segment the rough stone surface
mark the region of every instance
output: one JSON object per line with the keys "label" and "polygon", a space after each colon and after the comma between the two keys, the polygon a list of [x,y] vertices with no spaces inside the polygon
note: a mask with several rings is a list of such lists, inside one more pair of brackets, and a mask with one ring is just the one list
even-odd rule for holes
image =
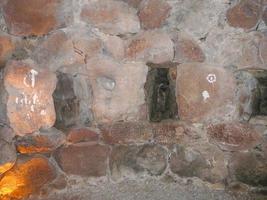
{"label": "rough stone surface", "polygon": [[18,152],[22,154],[41,153],[49,153],[53,152],[56,148],[60,147],[61,145],[65,143],[65,135],[60,131],[54,128],[50,128],[52,129],[45,130],[41,130],[32,134],[33,135],[29,135],[22,137],[20,137],[16,139],[16,147]]}
{"label": "rough stone surface", "polygon": [[68,131],[68,135],[67,138],[68,142],[75,143],[83,142],[98,141],[99,137],[99,133],[95,129],[91,128],[72,128]]}
{"label": "rough stone surface", "polygon": [[141,0],[122,0],[127,3],[131,6],[135,8],[138,8],[140,3],[143,1]]}
{"label": "rough stone surface", "polygon": [[8,63],[5,69],[4,78],[4,82],[5,88],[8,94],[7,105],[7,116],[11,126],[14,130],[17,135],[22,135],[29,134],[37,130],[42,127],[44,128],[48,128],[53,126],[55,121],[55,114],[54,105],[52,97],[52,94],[55,88],[56,80],[55,75],[47,71],[38,69],[36,67],[33,63],[24,61],[12,61]]}
{"label": "rough stone surface", "polygon": [[208,134],[212,141],[216,144],[223,150],[231,151],[235,151],[246,150],[254,147],[258,144],[259,144],[262,138],[260,137],[259,133],[255,131],[252,127],[246,124],[238,123],[233,123],[235,122],[231,123],[225,124],[220,124],[210,125],[208,128]]}
{"label": "rough stone surface", "polygon": [[139,10],[138,14],[141,24],[142,28],[147,29],[160,28],[163,24],[170,13],[171,7],[165,0],[144,0],[139,6]]}
{"label": "rough stone surface", "polygon": [[236,180],[252,186],[266,186],[267,184],[267,166],[266,157],[265,157],[259,152],[237,152],[232,155],[231,160],[229,164],[230,174],[232,179],[230,180],[234,181]]}
{"label": "rough stone surface", "polygon": [[267,36],[263,38],[260,43],[259,47],[259,51],[260,57],[262,61],[265,65],[266,67],[267,65],[267,55],[266,51],[267,45]]}
{"label": "rough stone surface", "polygon": [[152,127],[148,123],[136,122],[127,122],[121,123],[120,122],[116,123],[103,125],[100,128],[100,129],[102,133],[103,140],[108,144],[128,144],[141,143],[145,143],[153,139],[153,131]]}
{"label": "rough stone surface", "polygon": [[234,27],[240,27],[238,28],[248,29],[252,28],[256,25],[260,18],[261,14],[261,8],[260,1],[256,0],[245,0],[235,5],[230,9],[227,12],[226,16],[229,24]]}
{"label": "rough stone surface", "polygon": [[6,35],[0,35],[0,69],[2,66],[3,68],[6,63],[6,62],[11,56],[12,51],[15,49],[15,45],[14,42],[13,42],[11,37]]}
{"label": "rough stone surface", "polygon": [[42,186],[51,181],[55,178],[55,172],[53,166],[49,163],[48,159],[42,156],[36,155],[37,156],[29,157],[23,156],[19,156],[15,166],[9,171],[5,175],[0,181],[0,197],[3,199],[21,199],[27,197],[32,194],[39,192]]}
{"label": "rough stone surface", "polygon": [[172,39],[174,43],[174,52],[175,50],[174,58],[174,62],[182,63],[193,62],[204,62],[205,60],[205,56],[202,50],[198,44],[194,40],[184,33],[182,33],[174,32],[172,35]]}
{"label": "rough stone surface", "polygon": [[197,63],[193,64],[185,64],[177,66],[177,85],[176,89],[177,93],[177,100],[179,117],[183,120],[186,120],[194,122],[199,121],[214,120],[219,119],[223,120],[234,118],[236,113],[232,113],[236,111],[234,111],[233,100],[235,92],[235,81],[233,75],[229,72],[221,68],[208,65],[209,64],[200,64]]}
{"label": "rough stone surface", "polygon": [[12,168],[16,161],[17,155],[16,156],[16,151],[15,147],[13,143],[9,143],[3,140],[0,140],[0,176],[11,168]]}
{"label": "rough stone surface", "polygon": [[103,145],[87,143],[81,143],[79,144],[75,144],[63,147],[59,149],[55,152],[55,158],[62,170],[68,174],[78,175],[83,176],[87,176],[98,177],[106,175],[107,165],[107,159],[109,151],[108,147]]}
{"label": "rough stone surface", "polygon": [[266,8],[263,13],[263,14],[262,18],[266,26],[267,24],[267,8]]}
{"label": "rough stone surface", "polygon": [[103,0],[101,1],[89,1],[82,9],[81,15],[81,19],[86,22],[93,25],[98,28],[102,31],[109,34],[117,35],[121,34],[134,33],[138,32],[140,28],[140,24],[135,10],[123,2],[112,0]]}
{"label": "rough stone surface", "polygon": [[60,19],[58,15],[60,14],[58,9],[63,5],[63,1],[59,0],[54,1],[48,0],[24,0],[18,1],[14,0],[10,0],[3,6],[4,16],[5,20],[9,31],[9,33],[20,36],[26,36],[37,35],[37,36],[46,34],[52,30],[61,26],[64,24],[62,19]]}
{"label": "rough stone surface", "polygon": [[113,148],[110,159],[110,165],[111,175],[114,180],[118,180],[126,176],[127,177],[133,176],[135,174],[141,174],[147,171],[150,175],[158,175],[162,174],[166,167],[166,152],[162,147],[153,145],[148,145],[140,146],[132,145],[130,146],[117,146]]}
{"label": "rough stone surface", "polygon": [[[148,70],[145,64],[139,63],[121,63],[114,60],[108,57],[101,56],[88,60],[87,65],[88,72],[89,78],[94,96],[92,108],[95,120],[98,122],[108,122],[124,120],[134,120],[139,119],[142,117],[139,112],[145,102],[144,86],[146,79],[146,75]],[[121,76],[122,73],[125,76]]]}
{"label": "rough stone surface", "polygon": [[157,30],[152,30],[154,31],[145,31],[138,34],[129,40],[126,45],[126,55],[127,59],[132,60],[138,60],[157,64],[172,61],[174,56],[173,43],[169,35],[161,31]]}

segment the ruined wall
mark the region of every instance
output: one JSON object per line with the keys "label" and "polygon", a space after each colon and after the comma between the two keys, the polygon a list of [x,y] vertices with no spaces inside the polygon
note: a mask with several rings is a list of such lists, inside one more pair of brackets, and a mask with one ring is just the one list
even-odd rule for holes
{"label": "ruined wall", "polygon": [[261,0],[54,0],[0,0],[0,7],[0,198],[6,200],[28,198],[31,194],[36,199],[54,198],[52,194],[63,192],[74,186],[86,184],[82,181],[105,179],[116,182],[126,179],[137,179],[147,177],[169,177],[180,180],[199,180],[211,187],[246,193],[266,194],[267,178],[267,0]]}

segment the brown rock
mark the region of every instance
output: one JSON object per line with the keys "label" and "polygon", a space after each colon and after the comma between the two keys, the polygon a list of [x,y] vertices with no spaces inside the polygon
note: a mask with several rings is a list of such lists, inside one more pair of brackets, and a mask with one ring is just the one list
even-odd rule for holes
{"label": "brown rock", "polygon": [[138,34],[134,37],[129,40],[126,45],[126,58],[130,60],[137,60],[158,64],[171,61],[173,60],[174,52],[173,47],[173,43],[169,35],[163,32],[158,30],[153,30],[155,31],[148,31],[142,32]]}
{"label": "brown rock", "polygon": [[98,131],[91,128],[71,128],[68,133],[68,134],[67,138],[68,142],[74,143],[85,142],[94,141],[98,141],[99,137],[99,134],[96,132]]}
{"label": "brown rock", "polygon": [[177,96],[178,112],[180,119],[194,122],[210,120],[223,120],[230,119],[234,118],[236,114],[235,109],[233,102],[235,91],[235,80],[232,74],[222,68],[210,66],[207,64],[193,63],[191,64],[183,64],[178,66],[177,71],[177,79],[176,86]]}
{"label": "brown rock", "polygon": [[262,138],[260,137],[259,133],[254,130],[250,125],[238,123],[229,123],[227,124],[221,124],[211,125],[207,128],[207,132],[212,142],[213,142],[219,146],[222,150],[231,151],[235,151],[246,150],[252,148],[258,144],[259,144]]}
{"label": "brown rock", "polygon": [[138,14],[141,24],[144,29],[152,29],[161,27],[169,15],[171,10],[171,6],[164,0],[144,0],[140,5]]}
{"label": "brown rock", "polygon": [[6,142],[7,141],[1,140],[0,141],[0,176],[7,171],[12,168],[16,161],[17,156],[16,154],[16,150],[14,144]]}
{"label": "brown rock", "polygon": [[15,48],[15,45],[10,36],[8,36],[0,35],[0,68],[5,66],[3,65],[5,65],[7,60],[9,59],[7,58],[10,58],[12,52]]}
{"label": "brown rock", "polygon": [[204,62],[205,60],[205,56],[202,50],[198,44],[192,39],[188,36],[184,34],[178,33],[173,33],[172,39],[174,43],[174,49],[175,53],[174,57],[174,61],[179,63],[196,62]]}
{"label": "brown rock", "polygon": [[51,181],[55,178],[55,173],[54,169],[50,163],[49,163],[48,159],[42,156],[27,157],[23,156],[19,156],[18,160],[15,166],[9,171],[8,171],[0,181],[0,197],[5,198],[17,199],[21,199],[27,197],[32,194],[39,192],[42,186]]}
{"label": "brown rock", "polygon": [[118,122],[110,125],[102,125],[100,128],[104,142],[108,144],[130,144],[141,143],[145,143],[153,139],[153,133],[152,126],[147,123],[137,122],[121,122],[123,123]]}
{"label": "brown rock", "polygon": [[103,0],[99,1],[89,1],[87,5],[85,5],[82,9],[81,15],[81,19],[86,22],[93,25],[101,30],[102,32],[115,35],[131,33],[135,33],[139,31],[140,27],[139,21],[135,10],[127,5],[126,3],[118,1],[112,0]]}
{"label": "brown rock", "polygon": [[102,38],[104,45],[105,50],[112,56],[116,59],[118,59],[119,60],[124,58],[124,40],[117,36],[104,36],[106,37]]}
{"label": "brown rock", "polygon": [[267,186],[267,162],[266,157],[264,157],[261,153],[257,152],[237,152],[232,155],[232,156],[229,162],[229,169],[231,181],[239,181],[252,186]]}
{"label": "brown rock", "polygon": [[3,6],[4,16],[9,32],[12,34],[20,36],[26,36],[37,35],[37,36],[46,34],[52,30],[61,26],[63,23],[59,20],[58,15],[60,14],[58,11],[60,7],[63,2],[60,0],[53,1],[49,0],[22,0],[18,1],[14,0],[10,0]]}
{"label": "brown rock", "polygon": [[59,149],[55,152],[55,158],[62,170],[67,173],[76,175],[85,176],[89,176],[98,177],[106,175],[107,165],[107,159],[109,151],[108,147],[103,145],[86,143],[78,143],[80,144],[75,144],[63,147]]}
{"label": "brown rock", "polygon": [[65,135],[60,131],[54,128],[50,128],[52,129],[38,131],[31,135],[26,136],[17,138],[16,143],[17,151],[22,154],[41,153],[49,153],[53,151],[60,146],[65,143]]}
{"label": "brown rock", "polygon": [[260,18],[261,14],[261,9],[262,9],[259,1],[251,0],[243,0],[228,10],[226,15],[229,25],[235,27],[246,29],[250,29],[254,27],[256,25]]}
{"label": "brown rock", "polygon": [[7,116],[9,120],[11,126],[14,130],[17,135],[23,135],[31,133],[37,130],[42,127],[44,128],[48,128],[53,126],[55,121],[55,116],[54,105],[53,101],[52,94],[55,88],[56,83],[56,79],[55,75],[45,70],[40,70],[36,68],[36,66],[29,61],[12,61],[7,64],[5,69],[4,78],[4,85],[6,90],[8,94],[7,105]]}
{"label": "brown rock", "polygon": [[124,120],[125,121],[133,120],[137,120],[141,118],[140,110],[145,102],[144,85],[145,84],[147,71],[148,71],[147,66],[141,63],[121,63],[110,58],[105,56],[100,56],[94,58],[87,61],[87,66],[90,84],[91,84],[93,92],[93,102],[92,109],[94,117],[97,122],[108,122]]}

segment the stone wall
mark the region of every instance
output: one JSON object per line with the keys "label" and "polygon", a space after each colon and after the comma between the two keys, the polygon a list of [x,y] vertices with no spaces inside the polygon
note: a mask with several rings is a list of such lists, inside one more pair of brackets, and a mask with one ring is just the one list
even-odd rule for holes
{"label": "stone wall", "polygon": [[1,0],[0,8],[0,198],[4,200],[21,199],[30,197],[43,199],[48,198],[51,193],[63,192],[75,182],[82,187],[80,179],[92,181],[106,179],[112,182],[119,182],[126,179],[142,179],[148,177],[171,177],[178,180],[199,180],[211,187],[246,193],[266,194],[267,188],[267,9],[267,0],[54,0]]}

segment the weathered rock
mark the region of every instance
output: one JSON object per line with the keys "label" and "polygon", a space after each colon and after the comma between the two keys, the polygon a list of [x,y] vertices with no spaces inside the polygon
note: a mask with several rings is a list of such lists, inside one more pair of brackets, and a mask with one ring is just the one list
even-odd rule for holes
{"label": "weathered rock", "polygon": [[44,128],[48,128],[53,126],[55,121],[55,116],[54,105],[52,97],[52,94],[55,88],[56,83],[56,79],[55,75],[45,70],[37,69],[35,65],[29,61],[12,61],[7,64],[5,69],[4,78],[4,85],[6,90],[8,94],[7,103],[6,101],[7,109],[7,117],[9,121],[10,125],[14,130],[17,135],[23,135],[31,133],[37,130],[42,127]]}
{"label": "weathered rock", "polygon": [[267,126],[267,116],[261,115],[256,115],[258,116],[251,117],[249,121],[250,124],[255,125],[260,125]]}
{"label": "weathered rock", "polygon": [[11,56],[12,51],[15,49],[15,45],[14,42],[13,42],[11,37],[6,35],[0,35],[0,69],[2,66],[3,68],[6,63],[6,62]]}
{"label": "weathered rock", "polygon": [[120,1],[110,0],[104,0],[100,1],[90,1],[82,8],[81,15],[81,19],[86,22],[98,28],[103,32],[110,34],[117,35],[121,34],[134,33],[138,32],[140,28],[139,20],[134,9],[130,7],[125,3]]}
{"label": "weathered rock", "polygon": [[119,60],[124,58],[124,39],[123,41],[120,37],[116,36],[104,35],[106,36],[102,36],[101,38],[104,44],[104,50],[114,58]]}
{"label": "weathered rock", "polygon": [[228,10],[226,15],[227,17],[228,22],[231,26],[246,29],[250,29],[254,27],[256,25],[260,18],[261,14],[261,5],[260,1],[256,0],[243,0]]}
{"label": "weathered rock", "polygon": [[140,174],[147,172],[152,175],[159,175],[163,173],[167,165],[166,160],[166,154],[165,150],[161,147],[156,145],[149,145],[139,146],[131,145],[129,146],[117,146],[113,148],[110,159],[110,165],[111,175],[114,180],[117,180],[125,176],[132,176]]}
{"label": "weathered rock", "polygon": [[143,1],[141,0],[122,0],[127,3],[131,6],[135,8],[138,8],[139,4]]}
{"label": "weathered rock", "polygon": [[141,24],[142,28],[147,29],[149,29],[158,28],[162,26],[166,19],[169,15],[171,10],[171,6],[164,0],[144,0],[139,6],[139,10],[138,14]]}
{"label": "weathered rock", "polygon": [[172,41],[168,34],[158,30],[154,30],[152,31],[145,31],[138,34],[129,40],[126,45],[126,50],[125,55],[127,59],[132,60],[138,60],[157,64],[172,61],[174,56],[173,42]]}
{"label": "weathered rock", "polygon": [[95,129],[91,128],[71,128],[68,132],[67,140],[72,143],[87,142],[98,141],[99,137],[99,133]]}
{"label": "weathered rock", "polygon": [[174,58],[174,62],[182,63],[193,62],[204,62],[205,60],[205,56],[202,50],[198,44],[191,38],[187,35],[183,33],[179,33],[175,32],[172,35],[172,39],[174,43],[174,52],[175,50]]}
{"label": "weathered rock", "polygon": [[9,127],[4,124],[1,124],[1,121],[0,124],[0,140],[3,140],[7,142],[11,143],[13,138],[15,137],[15,134],[13,130]]}
{"label": "weathered rock", "polygon": [[37,35],[37,36],[46,34],[52,30],[64,26],[65,18],[69,16],[65,12],[64,5],[67,1],[66,2],[59,0],[54,1],[46,0],[24,0],[18,1],[14,0],[10,0],[3,6],[4,16],[8,29],[11,34],[22,36],[26,36]]}
{"label": "weathered rock", "polygon": [[219,146],[222,150],[231,151],[235,151],[246,150],[254,147],[261,142],[261,138],[258,132],[257,132],[249,125],[240,123],[236,122],[238,123],[232,123],[220,124],[210,125],[207,129],[208,134],[212,142],[213,142]]}
{"label": "weathered rock", "polygon": [[261,153],[257,152],[237,152],[232,155],[230,162],[229,160],[229,168],[230,176],[232,181],[239,181],[252,186],[267,186],[267,166],[266,157],[264,157]]}
{"label": "weathered rock", "polygon": [[106,175],[107,165],[107,159],[109,151],[108,147],[103,145],[87,143],[78,143],[80,144],[75,144],[63,147],[58,149],[55,153],[55,158],[62,170],[68,174],[71,174],[83,176],[89,176],[98,177]]}
{"label": "weathered rock", "polygon": [[144,86],[146,79],[146,75],[148,70],[145,64],[139,63],[120,63],[108,57],[101,56],[93,58],[87,61],[87,65],[89,80],[92,87],[93,95],[93,100],[92,109],[94,116],[95,121],[100,122],[108,122],[124,120],[136,120],[141,118],[140,114],[140,110],[145,103]]}
{"label": "weathered rock", "polygon": [[265,37],[260,41],[259,48],[259,54],[261,59],[265,66],[267,66],[267,54],[266,50],[267,46],[267,36]]}
{"label": "weathered rock", "polygon": [[267,24],[267,8],[266,8],[263,13],[263,14],[262,18],[266,26]]}
{"label": "weathered rock", "polygon": [[102,125],[100,128],[104,142],[108,144],[130,144],[141,143],[145,143],[153,139],[153,132],[152,127],[150,124],[141,122],[119,122],[117,123]]}
{"label": "weathered rock", "polygon": [[19,156],[18,160],[13,168],[5,174],[3,178],[0,181],[0,197],[2,198],[21,199],[27,197],[32,194],[38,193],[42,187],[47,183],[51,181],[55,178],[55,171],[53,166],[49,163],[48,159],[42,156],[36,156],[31,157]]}
{"label": "weathered rock", "polygon": [[15,147],[13,143],[9,143],[3,140],[0,140],[0,176],[7,171],[12,168],[16,161],[17,155],[16,156],[16,151]]}
{"label": "weathered rock", "polygon": [[232,119],[236,117],[235,108],[233,102],[235,91],[236,84],[233,75],[227,71],[222,68],[211,66],[207,64],[194,63],[192,64],[182,64],[177,67],[177,80],[176,84],[178,110],[179,116],[182,120],[185,120],[195,122],[210,120],[221,120]]}
{"label": "weathered rock", "polygon": [[45,130],[41,130],[31,135],[29,135],[22,137],[18,137],[16,140],[16,147],[18,152],[22,154],[41,153],[49,153],[53,151],[60,146],[65,143],[65,135],[60,131],[54,128],[50,128],[52,129]]}

